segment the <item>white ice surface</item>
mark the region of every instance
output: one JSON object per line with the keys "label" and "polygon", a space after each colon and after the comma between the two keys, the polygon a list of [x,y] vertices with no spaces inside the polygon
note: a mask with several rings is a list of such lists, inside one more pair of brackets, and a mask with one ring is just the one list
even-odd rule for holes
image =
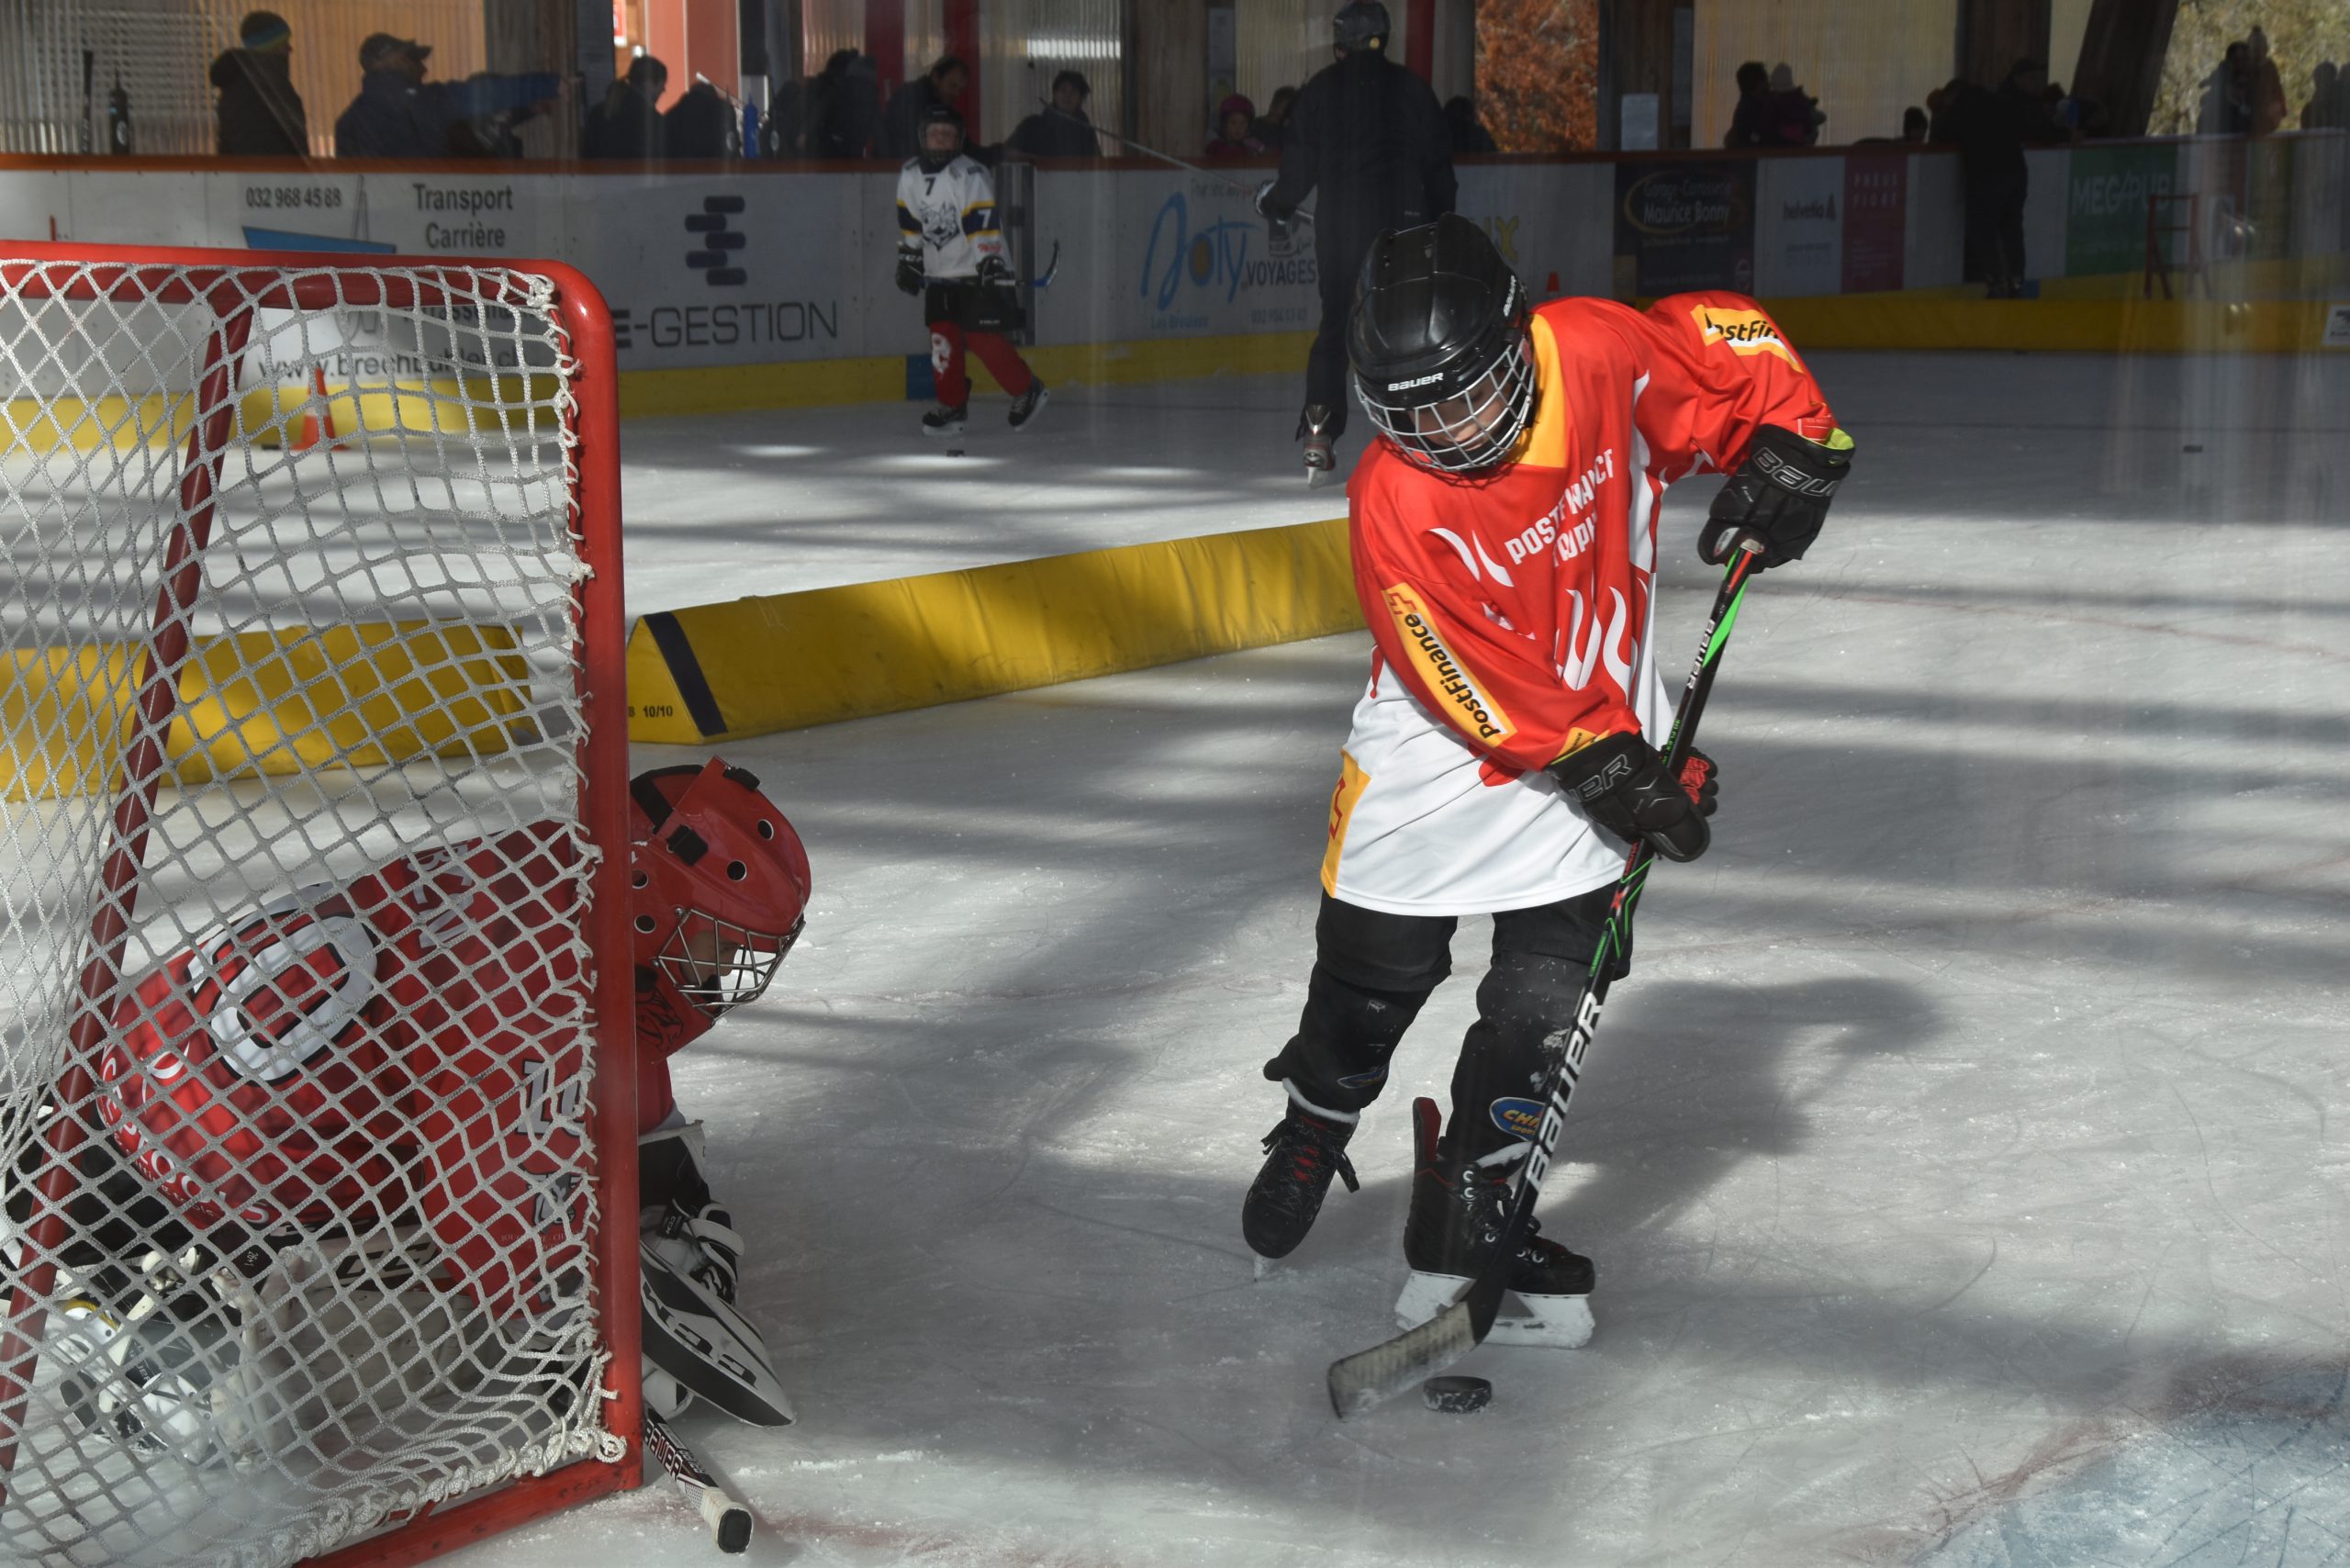
{"label": "white ice surface", "polygon": [[[1446,1418],[1404,1404],[1339,1425],[1321,1392],[1326,1361],[1382,1337],[1398,1284],[1410,1095],[1442,1092],[1483,964],[1484,922],[1472,921],[1354,1148],[1365,1190],[1335,1193],[1307,1244],[1256,1283],[1236,1215],[1279,1097],[1256,1069],[1292,1028],[1306,974],[1326,803],[1368,640],[1345,637],[735,745],[806,836],[818,881],[807,935],[767,998],[678,1058],[680,1095],[709,1125],[712,1181],[750,1238],[742,1299],[768,1328],[801,1422],[778,1433],[690,1415],[680,1430],[748,1494],[761,1525],[747,1562],[778,1564],[1366,1565],[2322,1563],[2350,1559],[2350,358],[2107,362],[2035,356],[1821,356],[1817,367],[1862,445],[1857,475],[1809,561],[1758,580],[1704,729],[1727,778],[1712,853],[1651,880],[1637,955],[1594,1047],[1545,1223],[1598,1260],[1597,1336],[1584,1351],[1483,1350],[1463,1367],[1496,1382],[1487,1413]],[[881,560],[943,565],[1166,532],[1161,508],[1290,476],[1286,422],[1231,422],[1225,450],[1143,449],[1183,476],[1035,522],[932,518],[867,541],[863,523],[921,510],[849,459],[777,531],[729,500],[701,543],[735,577],[835,580]],[[713,1549],[666,1484],[521,1530],[452,1560],[479,1568],[708,1563]],[[1711,585],[1686,544],[1711,484],[1677,493],[1667,524],[1664,649],[1683,660]],[[838,444],[848,418],[767,415],[776,444]],[[1269,383],[1203,384],[1147,395],[1277,405]],[[1242,522],[1329,513],[1302,490]]]}
{"label": "white ice surface", "polygon": [[923,404],[898,403],[632,420],[624,425],[625,560],[631,612],[1050,555],[1104,545],[1150,542],[1345,515],[1342,489],[1306,490],[1292,434],[1298,415],[1295,376],[1247,376],[1104,388],[1058,387],[1033,427],[1015,434],[1003,424],[1007,398],[975,395],[965,456],[953,457],[918,428]]}

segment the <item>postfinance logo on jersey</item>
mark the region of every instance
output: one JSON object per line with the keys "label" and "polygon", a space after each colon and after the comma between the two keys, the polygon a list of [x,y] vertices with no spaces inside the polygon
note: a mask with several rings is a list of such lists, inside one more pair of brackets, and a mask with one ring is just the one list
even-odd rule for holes
{"label": "postfinance logo on jersey", "polygon": [[1745,356],[1763,352],[1775,354],[1793,366],[1798,364],[1790,349],[1768,318],[1758,310],[1735,310],[1702,305],[1693,308],[1691,313],[1699,329],[1706,344],[1727,343],[1733,352]]}
{"label": "postfinance logo on jersey", "polygon": [[1485,741],[1505,741],[1516,734],[1516,728],[1500,708],[1478,689],[1440,640],[1422,603],[1409,588],[1394,584],[1383,591],[1407,655],[1416,665],[1423,678],[1443,699],[1459,709],[1459,722]]}

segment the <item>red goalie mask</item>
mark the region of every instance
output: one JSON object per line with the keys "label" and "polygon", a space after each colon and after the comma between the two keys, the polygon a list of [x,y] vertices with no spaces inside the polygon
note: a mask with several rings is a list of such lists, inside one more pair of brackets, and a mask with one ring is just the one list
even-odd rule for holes
{"label": "red goalie mask", "polygon": [[749,773],[714,757],[699,768],[690,766],[648,771],[632,781],[632,917],[638,982],[639,1035],[646,1047],[666,1056],[708,1029],[725,1012],[761,995],[800,934],[811,885],[808,858],[796,833]]}
{"label": "red goalie mask", "polygon": [[194,1222],[209,1226],[230,1216],[257,1227],[295,1220],[313,1225],[364,1210],[394,1171],[401,1119],[391,1110],[402,1088],[372,1021],[381,991],[378,943],[346,899],[337,894],[307,908],[285,900],[146,975],[118,1006],[100,1070],[99,1112],[118,1147]]}

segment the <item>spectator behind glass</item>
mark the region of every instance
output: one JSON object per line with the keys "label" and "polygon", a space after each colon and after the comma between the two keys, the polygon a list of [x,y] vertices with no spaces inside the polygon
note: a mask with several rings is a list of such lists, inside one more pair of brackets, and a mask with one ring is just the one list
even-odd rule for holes
{"label": "spectator behind glass", "polygon": [[428,45],[378,32],[363,40],[359,52],[363,74],[362,90],[335,123],[336,156],[405,159],[520,155],[512,127],[550,106],[560,85],[551,73],[503,76],[482,73],[461,84],[426,84]]}
{"label": "spectator behind glass", "polygon": [[220,93],[216,106],[218,153],[223,156],[307,156],[309,151],[305,106],[290,81],[291,31],[289,24],[275,12],[258,10],[247,14],[239,24],[239,46],[223,51],[209,65],[209,82]]}
{"label": "spectator behind glass", "polygon": [[1101,141],[1084,108],[1091,90],[1084,76],[1073,70],[1061,70],[1053,79],[1049,103],[1021,121],[1004,145],[1007,151],[1029,158],[1095,158],[1101,155]]}
{"label": "spectator behind glass", "polygon": [[1466,155],[1494,152],[1498,151],[1497,144],[1478,118],[1472,98],[1464,95],[1450,98],[1444,106],[1444,114],[1451,131],[1453,154],[1456,158]]}
{"label": "spectator behind glass", "polygon": [[720,160],[737,158],[741,153],[741,115],[735,103],[707,79],[697,79],[662,118],[666,155],[677,159]]}
{"label": "spectator behind glass", "polygon": [[1818,107],[1818,100],[1795,83],[1790,65],[1782,62],[1770,73],[1765,111],[1767,146],[1807,146],[1816,144],[1827,117]]}
{"label": "spectator behind glass", "polygon": [[1723,144],[1727,148],[1745,148],[1766,144],[1770,81],[1768,69],[1759,62],[1750,61],[1738,67],[1735,80],[1740,95]]}
{"label": "spectator behind glass", "polygon": [[1263,114],[1251,126],[1251,133],[1270,151],[1280,151],[1285,140],[1289,115],[1297,93],[1297,87],[1286,85],[1275,89]]}
{"label": "spectator behind glass", "polygon": [[2227,44],[2221,62],[2205,78],[2198,121],[2198,131],[2204,134],[2244,134],[2250,127],[2249,50],[2242,40]]}
{"label": "spectator behind glass", "polygon": [[822,96],[821,105],[811,112],[808,149],[809,156],[830,158],[862,158],[871,155],[878,132],[880,100],[878,69],[872,58],[855,50],[841,50],[831,58],[821,79]]}
{"label": "spectator behind glass", "polygon": [[2251,132],[2255,135],[2270,135],[2283,127],[2288,110],[2279,72],[2264,29],[2256,25],[2251,30],[2246,42],[2249,70]]}
{"label": "spectator behind glass", "polygon": [[1265,151],[1264,144],[1251,134],[1255,113],[1253,102],[1243,95],[1234,94],[1227,96],[1219,106],[1216,131],[1207,141],[1204,151],[1207,156],[1247,156],[1259,154]]}
{"label": "spectator behind glass", "polygon": [[[920,128],[924,113],[934,104],[959,109],[968,81],[968,70],[959,58],[949,54],[937,61],[924,75],[904,84],[892,95],[883,117],[882,155],[901,162],[920,151]],[[965,150],[984,163],[977,147]]]}
{"label": "spectator behind glass", "polygon": [[2343,110],[2344,90],[2337,63],[2324,61],[2312,71],[2310,96],[2300,116],[2299,123],[2301,129],[2342,129],[2344,124]]}
{"label": "spectator behind glass", "polygon": [[431,47],[377,32],[364,39],[358,53],[364,78],[359,94],[336,121],[335,144],[337,157],[429,159],[444,156],[447,120],[420,92]]}
{"label": "spectator behind glass", "polygon": [[633,59],[625,76],[613,81],[602,103],[592,109],[583,129],[581,155],[586,160],[644,162],[666,156],[666,129],[656,106],[666,88],[669,73],[664,62],[646,54]]}

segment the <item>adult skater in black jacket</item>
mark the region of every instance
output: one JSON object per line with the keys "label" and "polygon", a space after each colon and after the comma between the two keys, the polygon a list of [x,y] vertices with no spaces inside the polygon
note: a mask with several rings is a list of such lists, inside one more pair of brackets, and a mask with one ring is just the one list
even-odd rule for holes
{"label": "adult skater in black jacket", "polygon": [[1451,130],[1428,84],[1384,54],[1391,29],[1388,11],[1375,0],[1356,0],[1337,10],[1332,26],[1336,62],[1312,77],[1298,95],[1289,116],[1278,177],[1258,196],[1259,211],[1274,223],[1287,222],[1311,193],[1316,198],[1313,218],[1323,315],[1308,359],[1305,403],[1299,428],[1309,485],[1321,485],[1335,476],[1334,442],[1346,427],[1348,364],[1345,336],[1358,272],[1374,239],[1383,230],[1423,225],[1455,208]]}

